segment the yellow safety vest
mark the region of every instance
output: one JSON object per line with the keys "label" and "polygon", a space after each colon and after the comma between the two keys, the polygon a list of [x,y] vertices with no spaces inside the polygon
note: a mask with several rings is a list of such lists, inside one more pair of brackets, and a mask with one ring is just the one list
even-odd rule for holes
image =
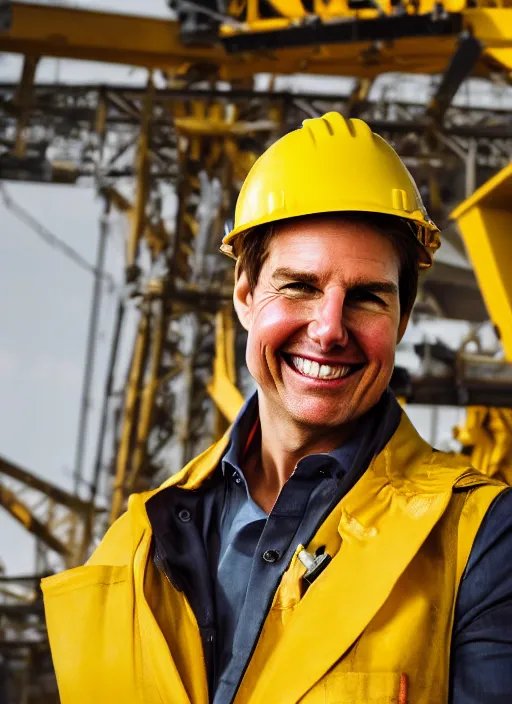
{"label": "yellow safety vest", "polygon": [[[359,481],[330,514],[307,548],[313,552],[323,544],[334,559],[304,594],[301,579],[306,569],[295,555],[282,578],[253,655],[235,699],[235,704],[442,704],[448,697],[450,643],[456,594],[476,532],[491,502],[505,486],[475,471],[464,458],[436,452],[420,438],[404,413],[399,428]],[[155,570],[151,556],[152,532],[144,504],[155,492],[130,496],[128,511],[113,525],[87,564],[43,580],[42,585],[50,640],[62,704],[208,704],[208,694],[199,629],[187,599]],[[194,489],[214,470],[227,446],[227,436],[162,485]]]}

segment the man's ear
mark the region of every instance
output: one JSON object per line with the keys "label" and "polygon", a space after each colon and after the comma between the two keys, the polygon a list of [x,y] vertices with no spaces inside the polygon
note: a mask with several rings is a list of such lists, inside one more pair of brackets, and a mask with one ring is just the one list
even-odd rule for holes
{"label": "man's ear", "polygon": [[410,312],[401,316],[398,329],[397,338],[397,345],[401,341],[405,333],[409,320],[410,316]]}
{"label": "man's ear", "polygon": [[248,279],[245,271],[242,271],[237,279],[234,289],[233,298],[234,306],[240,323],[245,330],[248,331],[251,323],[252,307],[253,297],[251,293]]}

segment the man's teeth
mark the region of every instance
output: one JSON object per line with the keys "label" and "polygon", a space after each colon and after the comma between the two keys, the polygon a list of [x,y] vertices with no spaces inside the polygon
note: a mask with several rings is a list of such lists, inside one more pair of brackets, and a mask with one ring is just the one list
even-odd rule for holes
{"label": "man's teeth", "polygon": [[340,365],[332,366],[324,364],[321,365],[314,361],[302,357],[291,355],[290,358],[295,368],[303,374],[313,378],[328,379],[328,380],[341,378],[347,375],[350,371],[350,366],[346,365]]}

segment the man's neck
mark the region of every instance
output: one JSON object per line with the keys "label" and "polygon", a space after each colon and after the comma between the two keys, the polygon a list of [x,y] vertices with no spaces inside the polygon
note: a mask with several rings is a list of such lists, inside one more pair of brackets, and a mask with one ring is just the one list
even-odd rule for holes
{"label": "man's neck", "polygon": [[253,500],[262,508],[269,513],[284,485],[290,477],[300,459],[310,454],[327,453],[343,445],[352,435],[355,429],[355,424],[333,428],[305,427],[268,406],[266,400],[259,393],[259,410],[260,430],[247,450],[243,468]]}

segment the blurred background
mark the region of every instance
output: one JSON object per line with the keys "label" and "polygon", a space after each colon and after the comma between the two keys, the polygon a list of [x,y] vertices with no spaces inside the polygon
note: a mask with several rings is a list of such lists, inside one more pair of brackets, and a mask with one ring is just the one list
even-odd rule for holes
{"label": "blurred background", "polygon": [[0,551],[0,704],[55,704],[58,700],[42,613],[39,578],[82,563],[123,509],[129,493],[157,485],[223,433],[254,386],[244,367],[245,336],[232,315],[233,262],[217,252],[226,224],[232,219],[237,194],[250,167],[267,146],[306,119],[334,109],[347,117],[361,117],[392,144],[414,175],[431,216],[443,228],[443,243],[432,270],[422,280],[409,331],[398,349],[392,387],[423,437],[443,451],[466,453],[480,470],[512,482],[512,164],[512,3],[508,0],[89,0],[66,2],[0,1]]}

